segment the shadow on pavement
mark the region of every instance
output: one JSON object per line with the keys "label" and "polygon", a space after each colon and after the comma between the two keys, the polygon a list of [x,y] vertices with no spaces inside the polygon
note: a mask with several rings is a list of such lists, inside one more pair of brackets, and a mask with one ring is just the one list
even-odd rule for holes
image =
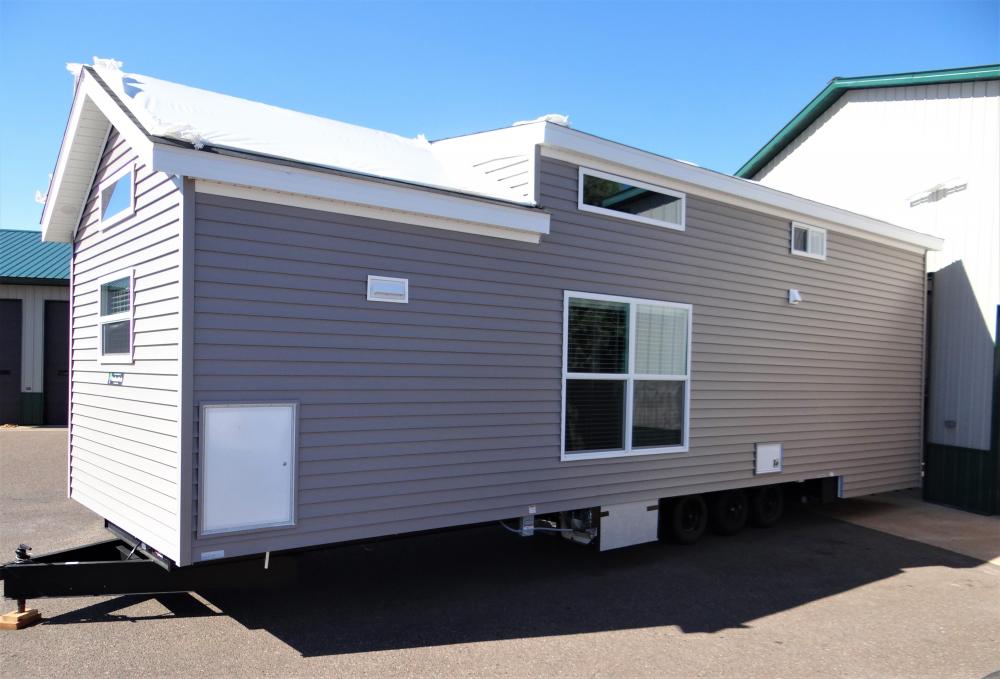
{"label": "shadow on pavement", "polygon": [[[109,622],[113,621],[130,622],[177,618],[203,617],[221,615],[187,593],[168,593],[170,594],[120,596],[44,620],[44,624],[73,624],[87,622]],[[167,609],[168,613],[149,615],[120,614],[116,612],[141,603],[150,599],[154,599]]]}
{"label": "shadow on pavement", "polygon": [[[522,539],[497,528],[482,527],[300,554],[298,581],[283,587],[200,594],[244,627],[268,631],[306,657],[453,644],[674,625],[689,634],[744,627],[748,622],[893,576],[905,569],[927,566],[970,568],[982,562],[958,554],[803,511],[788,516],[780,525],[770,530],[749,529],[733,538],[707,537],[692,548],[656,543],[603,554],[551,538]],[[53,619],[48,623],[102,620],[142,598],[122,597]],[[213,615],[211,610],[187,595],[179,595],[198,605],[177,615]]]}

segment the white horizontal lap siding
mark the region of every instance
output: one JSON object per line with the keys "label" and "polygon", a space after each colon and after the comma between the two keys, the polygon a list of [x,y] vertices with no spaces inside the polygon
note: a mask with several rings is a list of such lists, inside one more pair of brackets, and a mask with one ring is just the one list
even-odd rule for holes
{"label": "white horizontal lap siding", "polygon": [[[856,482],[910,484],[920,465],[923,261],[920,255],[831,233],[826,262],[790,256],[786,221],[690,197],[686,232],[680,232],[583,213],[576,208],[576,167],[546,159],[541,180],[541,205],[552,213],[552,232],[537,246],[203,194],[195,197],[194,404],[212,401],[299,401],[298,525],[240,535],[193,537],[193,556],[223,548],[228,556],[521,515],[534,503],[543,512],[839,473]],[[561,462],[559,449],[563,294],[567,290],[694,304],[691,453]],[[365,300],[367,275],[408,278],[410,303],[389,305]],[[786,471],[782,477],[753,477],[753,443],[784,441]],[[804,303],[792,308],[786,301],[790,286],[802,290]]]}
{"label": "white horizontal lap siding", "polygon": [[[73,498],[175,560],[179,556],[178,505],[179,331],[180,259],[179,250],[181,215],[180,194],[174,179],[160,173],[151,173],[139,162],[136,168],[136,214],[101,231],[99,224],[98,187],[104,179],[137,161],[130,147],[112,129],[74,243],[74,272],[71,296],[73,306],[71,402],[70,493]],[[133,363],[122,366],[99,363],[99,281],[106,276],[134,271]],[[108,385],[108,372],[124,372],[123,385]]]}

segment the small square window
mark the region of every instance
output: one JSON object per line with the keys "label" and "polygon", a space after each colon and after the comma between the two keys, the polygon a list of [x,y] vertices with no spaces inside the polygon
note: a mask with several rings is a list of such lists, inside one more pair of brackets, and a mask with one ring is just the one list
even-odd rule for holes
{"label": "small square window", "polygon": [[826,259],[826,230],[821,228],[799,223],[793,222],[791,226],[791,250],[792,254],[819,259]]}
{"label": "small square window", "polygon": [[99,355],[102,363],[131,362],[133,347],[132,324],[133,326],[132,275],[118,274],[102,281],[100,285],[100,297],[99,320],[100,329],[99,342]]}
{"label": "small square window", "polygon": [[134,213],[134,166],[129,166],[126,170],[121,171],[103,184],[100,191],[100,220],[101,228],[105,228],[130,216]]}

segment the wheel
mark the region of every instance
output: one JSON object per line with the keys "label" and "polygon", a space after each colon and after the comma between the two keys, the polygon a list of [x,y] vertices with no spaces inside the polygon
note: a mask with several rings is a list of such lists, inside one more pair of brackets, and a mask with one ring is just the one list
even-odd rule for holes
{"label": "wheel", "polygon": [[674,542],[687,545],[697,542],[705,533],[708,521],[708,509],[704,498],[700,495],[691,495],[678,498],[670,503],[667,515],[667,532],[670,539]]}
{"label": "wheel", "polygon": [[750,505],[750,520],[757,527],[771,527],[783,516],[784,504],[784,494],[781,487],[777,485],[760,487],[753,492]]}
{"label": "wheel", "polygon": [[749,515],[749,506],[746,492],[742,490],[731,490],[717,493],[712,497],[711,504],[710,520],[713,531],[722,535],[732,535],[739,532],[746,526]]}

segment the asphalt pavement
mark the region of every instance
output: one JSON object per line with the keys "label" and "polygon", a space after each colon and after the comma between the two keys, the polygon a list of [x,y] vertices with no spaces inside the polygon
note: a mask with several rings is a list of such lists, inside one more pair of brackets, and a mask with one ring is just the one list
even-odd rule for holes
{"label": "asphalt pavement", "polygon": [[[38,600],[30,603],[45,615],[44,623],[26,630],[0,633],[0,664],[6,677],[144,675],[172,676],[665,677],[983,677],[1000,669],[1000,567],[983,560],[801,509],[770,530],[750,529],[729,538],[710,536],[692,547],[652,544],[601,554],[551,538],[522,539],[497,527],[481,527],[306,553],[297,557],[299,579],[277,588],[173,595]],[[65,430],[0,430],[0,559],[6,560],[18,542],[29,542],[38,554],[106,537],[97,516],[66,498]]]}

